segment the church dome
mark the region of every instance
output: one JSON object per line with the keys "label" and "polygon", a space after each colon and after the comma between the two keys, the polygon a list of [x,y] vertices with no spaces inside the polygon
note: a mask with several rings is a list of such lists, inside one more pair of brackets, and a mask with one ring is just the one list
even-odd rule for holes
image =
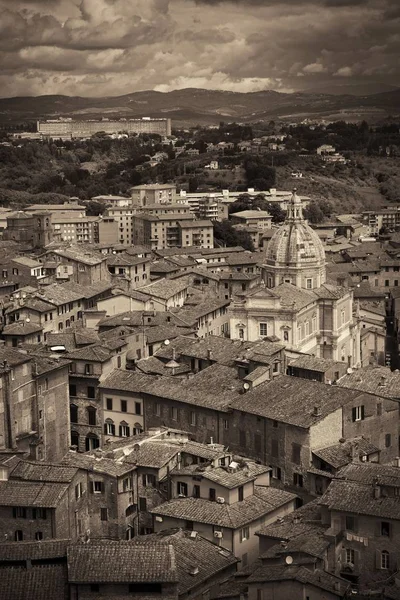
{"label": "church dome", "polygon": [[301,287],[311,288],[318,287],[325,281],[325,252],[321,241],[318,235],[306,222],[303,217],[301,200],[294,191],[287,209],[287,215],[284,223],[274,234],[268,244],[264,262],[264,270],[273,275],[273,283],[268,286],[273,287],[284,282],[290,282]]}

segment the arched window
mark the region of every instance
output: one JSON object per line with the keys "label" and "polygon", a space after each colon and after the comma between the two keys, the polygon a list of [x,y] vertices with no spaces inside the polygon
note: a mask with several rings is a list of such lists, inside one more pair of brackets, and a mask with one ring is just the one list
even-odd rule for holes
{"label": "arched window", "polygon": [[104,432],[106,435],[110,435],[114,436],[115,434],[115,427],[114,422],[110,419],[106,419],[105,423],[104,424]]}
{"label": "arched window", "polygon": [[129,437],[130,435],[130,428],[128,423],[124,421],[122,421],[119,426],[119,436],[122,437]]}
{"label": "arched window", "polygon": [[97,435],[93,434],[88,434],[86,437],[85,443],[86,451],[94,450],[95,449],[99,447],[99,439]]}
{"label": "arched window", "polygon": [[74,404],[70,404],[70,419],[71,423],[78,423],[78,406]]}
{"label": "arched window", "polygon": [[90,406],[86,408],[88,409],[87,410],[88,424],[94,426],[96,425],[96,408]]}
{"label": "arched window", "polygon": [[76,446],[78,449],[79,447],[79,436],[78,432],[72,430],[71,433],[71,446]]}
{"label": "arched window", "polygon": [[143,433],[143,428],[141,424],[139,423],[135,423],[133,430],[133,435],[138,435],[142,433]]}

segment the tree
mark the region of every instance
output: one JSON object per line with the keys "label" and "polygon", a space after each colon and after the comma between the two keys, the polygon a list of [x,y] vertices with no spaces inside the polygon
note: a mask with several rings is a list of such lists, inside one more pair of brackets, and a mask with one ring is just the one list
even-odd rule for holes
{"label": "tree", "polygon": [[197,191],[199,183],[197,178],[195,177],[190,177],[188,183],[188,189],[189,193],[194,193]]}
{"label": "tree", "polygon": [[317,202],[311,201],[308,206],[304,210],[304,214],[305,218],[309,220],[310,222],[315,224],[323,222],[325,217],[323,212]]}
{"label": "tree", "polygon": [[229,247],[238,246],[242,246],[246,250],[254,251],[254,246],[249,233],[243,230],[236,230],[230,221],[224,220],[223,222],[214,222],[214,235],[215,239],[224,245]]}

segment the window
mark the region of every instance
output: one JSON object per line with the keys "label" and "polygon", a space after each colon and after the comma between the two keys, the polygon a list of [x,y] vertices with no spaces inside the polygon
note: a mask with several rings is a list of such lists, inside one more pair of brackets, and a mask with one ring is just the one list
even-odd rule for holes
{"label": "window", "polygon": [[14,507],[13,510],[13,517],[16,518],[27,518],[27,512],[25,507]]}
{"label": "window", "polygon": [[305,324],[305,335],[306,337],[309,336],[310,332],[310,325],[309,321],[306,321]]}
{"label": "window", "polygon": [[390,537],[390,524],[391,523],[382,521],[380,525],[380,528],[381,536],[388,537]]}
{"label": "window", "polygon": [[171,416],[172,420],[177,421],[178,419],[178,411],[177,407],[171,407]]}
{"label": "window", "polygon": [[346,564],[353,564],[354,566],[355,560],[355,553],[354,549],[348,548],[345,551],[346,556],[345,559],[346,560]]}
{"label": "window", "polygon": [[196,413],[193,411],[191,411],[190,414],[190,425],[192,426],[196,426]]}
{"label": "window", "polygon": [[302,329],[300,324],[297,328],[297,338],[299,342],[302,338]]}
{"label": "window", "polygon": [[126,414],[127,410],[127,401],[125,400],[121,400],[120,402],[121,408],[121,412],[125,412]]}
{"label": "window", "polygon": [[250,535],[249,527],[248,526],[243,528],[240,531],[240,543],[249,539]]}
{"label": "window", "polygon": [[95,387],[91,386],[88,386],[87,389],[87,397],[91,399],[95,399]]}
{"label": "window", "polygon": [[142,411],[142,407],[140,402],[135,402],[135,414],[137,415],[141,415]]}
{"label": "window", "polygon": [[70,407],[70,419],[71,423],[78,423],[78,406],[71,404]]}
{"label": "window", "polygon": [[200,486],[196,484],[196,485],[193,486],[193,497],[196,498],[200,498]]}
{"label": "window", "polygon": [[124,492],[128,491],[132,489],[132,481],[130,477],[125,477],[127,478],[124,478],[122,483],[123,489]]}
{"label": "window", "polygon": [[181,496],[185,496],[185,498],[188,494],[188,486],[186,482],[177,482],[177,494]]}
{"label": "window", "polygon": [[385,435],[385,447],[388,448],[391,446],[391,434],[389,433]]}
{"label": "window", "polygon": [[100,509],[100,515],[101,521],[108,521],[108,508],[105,507]]}
{"label": "window", "polygon": [[108,420],[107,419],[104,425],[104,432],[106,435],[110,435],[114,436],[115,434],[115,426],[113,422],[114,421]]}
{"label": "window", "polygon": [[76,446],[78,449],[79,445],[79,436],[78,432],[74,431],[71,431],[71,446]]}
{"label": "window", "polygon": [[293,473],[293,481],[294,485],[299,487],[303,487],[303,477],[301,474],[297,473]]}
{"label": "window", "polygon": [[142,483],[144,487],[155,487],[156,485],[156,478],[154,474],[149,473],[147,474],[143,474],[142,477]]}
{"label": "window", "polygon": [[46,509],[44,508],[33,508],[32,511],[32,518],[35,519],[41,519],[45,520],[47,517]]}
{"label": "window", "polygon": [[78,499],[82,497],[83,490],[82,489],[82,484],[80,481],[75,487],[75,498]]}
{"label": "window", "polygon": [[106,398],[106,406],[107,410],[113,411],[113,399],[111,398]]}
{"label": "window", "polygon": [[88,423],[90,425],[95,426],[96,424],[96,408],[92,407],[87,407]]}
{"label": "window", "polygon": [[271,474],[273,479],[281,480],[281,469],[280,467],[272,466],[272,474]]}
{"label": "window", "polygon": [[155,417],[156,416],[161,416],[161,407],[160,403],[155,403],[154,408]]}
{"label": "window", "polygon": [[104,491],[104,485],[103,481],[98,481],[98,480],[92,482],[93,486],[93,493],[103,493]]}
{"label": "window", "polygon": [[117,359],[117,368],[121,368],[122,362],[121,356],[118,356]]}
{"label": "window", "polygon": [[243,486],[239,486],[238,491],[238,501],[240,502],[244,500],[244,490]]}
{"label": "window", "polygon": [[145,497],[139,497],[139,510],[142,511],[147,511],[147,501]]}
{"label": "window", "polygon": [[223,422],[223,426],[224,430],[228,430],[229,428],[229,421],[226,419],[224,419]]}
{"label": "window", "polygon": [[70,397],[76,397],[77,395],[77,389],[76,385],[72,384],[70,384],[69,387],[69,393]]}
{"label": "window", "polygon": [[354,422],[363,420],[365,417],[364,407],[362,404],[361,406],[353,407],[352,410],[352,421]]}
{"label": "window", "polygon": [[23,534],[22,530],[16,530],[15,533],[14,538],[16,542],[21,541],[23,541]]}
{"label": "window", "polygon": [[345,528],[346,530],[355,532],[356,530],[356,521],[354,517],[352,516],[347,515],[345,518]]}
{"label": "window", "polygon": [[93,365],[91,364],[85,364],[85,368],[84,369],[85,375],[92,375],[93,373]]}
{"label": "window", "polygon": [[99,584],[91,584],[90,586],[90,590],[93,592],[99,592],[100,588]]}
{"label": "window", "polygon": [[381,552],[381,569],[389,569],[390,563],[389,556],[389,552],[388,552],[384,550],[384,551]]}
{"label": "window", "polygon": [[216,499],[216,490],[213,488],[209,488],[209,500],[211,501],[215,501]]}
{"label": "window", "polygon": [[306,281],[306,289],[312,289],[313,285],[313,281],[312,278],[307,278]]}
{"label": "window", "polygon": [[43,539],[43,532],[39,531],[35,533],[35,540],[39,541]]}
{"label": "window", "polygon": [[124,422],[122,422],[119,427],[119,436],[122,437],[129,437],[130,435],[130,428],[128,424]]}
{"label": "window", "polygon": [[266,336],[268,335],[267,330],[267,323],[263,322],[259,324],[259,334],[261,337]]}
{"label": "window", "polygon": [[377,406],[377,415],[380,416],[382,415],[382,403],[378,403]]}
{"label": "window", "polygon": [[296,443],[292,443],[292,462],[298,465],[302,464],[301,463],[301,445],[300,445]]}

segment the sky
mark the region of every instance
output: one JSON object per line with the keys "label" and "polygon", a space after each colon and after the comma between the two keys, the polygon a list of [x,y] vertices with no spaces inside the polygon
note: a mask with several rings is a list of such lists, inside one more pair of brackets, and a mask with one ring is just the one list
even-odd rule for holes
{"label": "sky", "polygon": [[285,92],[314,89],[329,86],[369,84],[378,91],[386,84],[400,86],[400,0],[0,0],[0,97],[58,94],[89,96],[112,96],[150,89],[164,92],[191,87],[247,92],[269,89]]}

